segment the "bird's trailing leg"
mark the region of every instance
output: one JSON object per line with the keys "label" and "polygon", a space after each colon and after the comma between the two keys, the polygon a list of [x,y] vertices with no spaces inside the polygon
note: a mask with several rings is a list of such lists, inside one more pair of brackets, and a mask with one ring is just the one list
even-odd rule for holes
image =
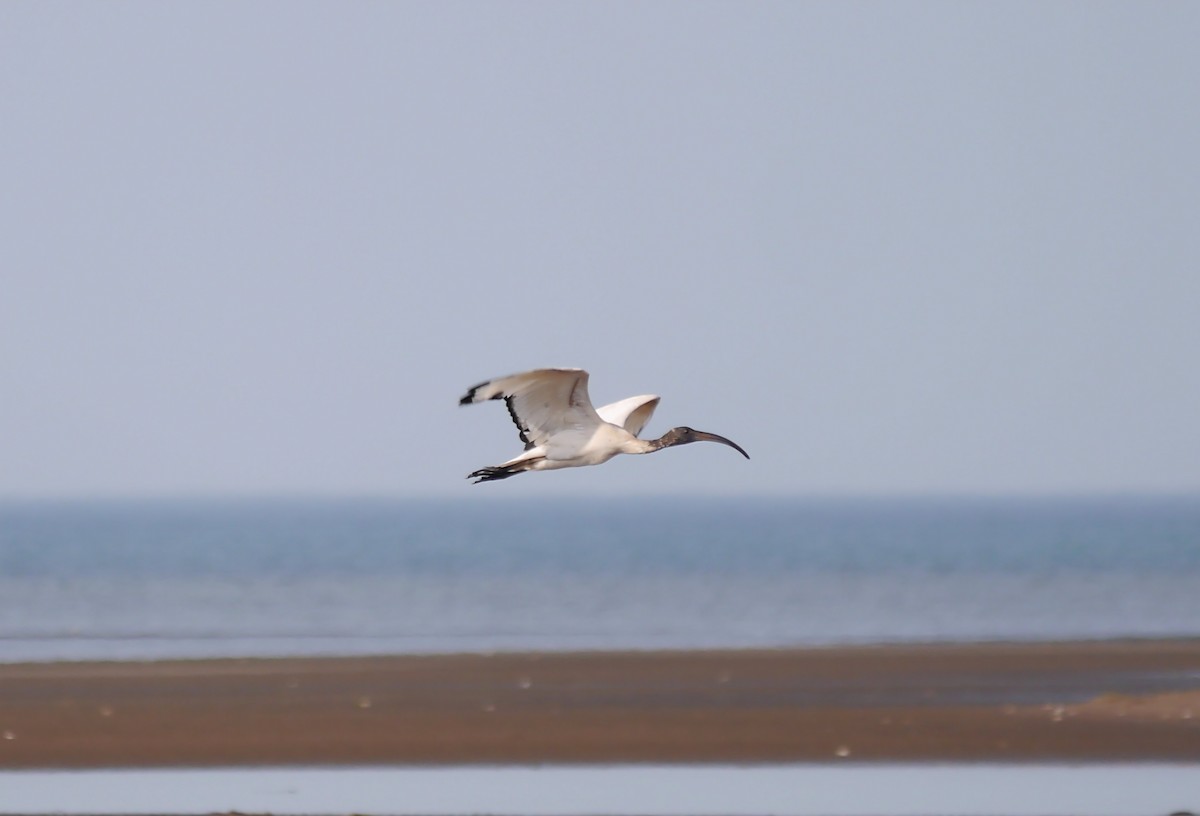
{"label": "bird's trailing leg", "polygon": [[528,469],[525,462],[512,465],[503,465],[492,467],[485,467],[475,471],[468,475],[467,478],[476,480],[472,484],[497,480],[501,480],[522,473]]}

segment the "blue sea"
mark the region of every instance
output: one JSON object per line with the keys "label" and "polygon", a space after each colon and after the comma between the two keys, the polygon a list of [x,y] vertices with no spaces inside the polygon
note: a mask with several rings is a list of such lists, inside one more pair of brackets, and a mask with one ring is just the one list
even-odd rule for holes
{"label": "blue sea", "polygon": [[729,499],[473,500],[38,502],[0,504],[0,661],[418,653],[466,651],[778,646],[864,643],[1200,636],[1200,498],[985,499]]}

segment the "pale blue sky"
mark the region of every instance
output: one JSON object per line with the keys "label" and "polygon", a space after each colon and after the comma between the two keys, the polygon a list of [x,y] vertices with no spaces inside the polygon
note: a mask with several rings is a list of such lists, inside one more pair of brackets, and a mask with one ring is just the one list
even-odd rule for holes
{"label": "pale blue sky", "polygon": [[[0,3],[0,496],[217,494],[556,495],[567,493],[1027,493],[1200,490],[1200,5],[1192,3],[34,3]],[[597,403],[648,391],[664,397],[648,433],[684,423],[735,438],[754,459],[711,444],[471,487],[464,474],[521,450],[502,405],[455,406],[467,385],[546,364],[588,367]]]}

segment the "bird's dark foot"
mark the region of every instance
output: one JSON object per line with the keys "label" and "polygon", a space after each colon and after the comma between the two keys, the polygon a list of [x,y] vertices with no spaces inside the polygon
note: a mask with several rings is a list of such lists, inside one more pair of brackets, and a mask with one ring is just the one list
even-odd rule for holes
{"label": "bird's dark foot", "polygon": [[475,480],[472,484],[504,479],[520,473],[524,472],[524,468],[517,466],[498,466],[494,467],[487,467],[474,471],[466,477]]}

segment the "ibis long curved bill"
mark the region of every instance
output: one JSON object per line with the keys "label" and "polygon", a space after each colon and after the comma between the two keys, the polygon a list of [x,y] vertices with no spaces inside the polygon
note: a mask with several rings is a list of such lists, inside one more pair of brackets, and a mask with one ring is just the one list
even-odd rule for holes
{"label": "ibis long curved bill", "polygon": [[689,429],[685,429],[690,431],[691,437],[675,444],[684,444],[693,442],[704,441],[716,442],[733,448],[746,458],[750,458],[744,449],[736,443],[729,439],[717,434]]}
{"label": "ibis long curved bill", "polygon": [[597,408],[593,408],[588,391],[589,374],[581,369],[540,369],[486,381],[471,388],[459,401],[460,406],[502,398],[526,448],[522,454],[497,466],[481,468],[467,475],[477,483],[504,479],[527,471],[546,470],[602,464],[618,454],[639,454],[652,453],[668,447],[702,441],[717,442],[735,449],[746,458],[750,458],[743,448],[726,437],[682,426],[670,429],[659,439],[642,439],[637,437],[661,400],[657,395],[639,395]]}

